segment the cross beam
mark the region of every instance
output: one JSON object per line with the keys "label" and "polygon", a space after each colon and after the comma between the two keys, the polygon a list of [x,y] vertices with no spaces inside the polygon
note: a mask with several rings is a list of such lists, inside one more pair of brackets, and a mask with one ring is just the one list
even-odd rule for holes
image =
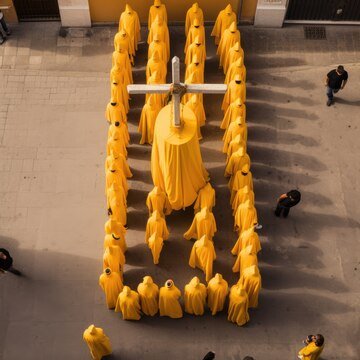
{"label": "cross beam", "polygon": [[[186,93],[220,94],[224,94],[227,89],[227,84],[185,84],[180,82],[180,62],[179,58],[175,56],[172,60],[172,84],[154,84],[156,85],[134,84],[128,85],[127,88],[129,94],[160,94],[169,93],[173,85],[177,85],[186,86]],[[180,118],[180,103],[181,99],[179,94],[175,92],[172,92],[172,100],[174,119],[173,119],[175,127],[180,127],[181,123]]]}

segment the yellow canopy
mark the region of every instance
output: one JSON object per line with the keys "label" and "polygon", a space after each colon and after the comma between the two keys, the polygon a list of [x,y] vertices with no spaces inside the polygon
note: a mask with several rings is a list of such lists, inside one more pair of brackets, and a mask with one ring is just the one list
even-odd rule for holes
{"label": "yellow canopy", "polygon": [[172,208],[176,210],[189,206],[196,200],[198,191],[205,185],[208,178],[208,174],[203,165],[197,134],[197,121],[194,113],[186,106],[180,105],[181,111],[181,120],[182,124],[180,128],[173,127],[172,103],[163,108],[160,112],[156,121],[152,151],[151,162],[151,168],[153,183],[166,193]]}

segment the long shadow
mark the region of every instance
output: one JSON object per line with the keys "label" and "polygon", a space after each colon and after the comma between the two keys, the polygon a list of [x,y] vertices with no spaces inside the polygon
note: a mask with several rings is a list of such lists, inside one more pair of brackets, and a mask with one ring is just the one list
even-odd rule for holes
{"label": "long shadow", "polygon": [[249,142],[256,141],[265,143],[269,143],[269,141],[273,141],[276,139],[277,144],[299,144],[304,146],[311,147],[319,146],[319,143],[314,138],[307,136],[300,135],[282,131],[277,131],[271,127],[259,126],[252,126],[249,130],[248,140]]}

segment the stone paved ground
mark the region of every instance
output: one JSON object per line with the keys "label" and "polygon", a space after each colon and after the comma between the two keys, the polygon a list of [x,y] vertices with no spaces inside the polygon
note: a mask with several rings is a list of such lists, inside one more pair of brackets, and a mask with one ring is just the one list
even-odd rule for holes
{"label": "stone paved ground", "polygon": [[[0,244],[11,250],[19,267],[27,274],[23,279],[0,276],[0,359],[88,359],[88,354],[81,338],[82,330],[91,323],[103,327],[112,340],[115,359],[198,359],[210,349],[215,349],[219,359],[238,359],[250,353],[258,360],[273,359],[294,359],[303,337],[312,332],[324,333],[327,343],[323,359],[355,360],[359,358],[358,338],[359,334],[359,196],[359,130],[358,121],[360,68],[358,64],[360,37],[357,27],[327,27],[327,40],[317,41],[304,40],[302,27],[270,30],[241,27],[248,71],[248,99],[249,149],[255,181],[256,203],[263,228],[261,235],[263,250],[259,257],[264,286],[259,309],[250,313],[251,322],[241,329],[227,322],[225,314],[195,318],[186,315],[181,321],[147,317],[136,323],[122,321],[117,314],[107,311],[97,281],[101,268],[103,226],[105,218],[103,162],[107,128],[103,115],[109,92],[108,78],[112,39],[115,29],[96,27],[90,30],[72,30],[66,38],[58,37],[59,23],[27,23],[15,27],[12,37],[0,50],[0,170]],[[135,132],[144,98],[134,96],[129,120],[132,143],[129,150],[129,161],[134,174],[129,195],[129,222],[126,282],[134,288],[145,274],[151,274],[160,285],[170,275],[181,289],[194,274],[204,276],[186,266],[191,244],[180,237],[192,220],[191,210],[174,214],[166,218],[172,235],[163,251],[160,265],[155,267],[143,241],[146,218],[145,197],[151,186],[149,159],[150,147],[138,145],[139,135]],[[236,238],[231,230],[232,222],[225,179],[223,178],[224,158],[220,152],[222,131],[218,128],[221,119],[220,96],[206,96],[205,103],[208,118],[201,147],[204,160],[217,192],[217,205],[214,211],[220,229],[215,241],[218,258],[214,266],[232,285],[237,278],[231,271],[233,259],[228,252]],[[350,72],[349,84],[333,107],[326,108],[322,81],[327,69],[342,62]],[[274,218],[272,210],[276,196],[293,187],[300,187],[304,199],[287,220]],[[219,71],[212,41],[208,40],[207,81],[220,82],[224,78]],[[144,82],[146,45],[141,44],[134,73],[136,82]],[[172,29],[172,52],[181,56],[184,39],[181,27]]]}

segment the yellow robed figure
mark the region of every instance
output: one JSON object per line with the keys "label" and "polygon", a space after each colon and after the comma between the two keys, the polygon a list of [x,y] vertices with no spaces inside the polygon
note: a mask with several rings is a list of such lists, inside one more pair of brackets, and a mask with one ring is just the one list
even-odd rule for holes
{"label": "yellow robed figure", "polygon": [[253,183],[252,174],[250,170],[250,168],[248,164],[246,164],[242,167],[241,171],[236,172],[235,176],[232,177],[232,181],[231,185],[229,182],[229,187],[231,191],[231,195],[230,202],[232,204],[237,191],[243,187],[247,185],[248,185],[251,190],[253,190]]}
{"label": "yellow robed figure", "polygon": [[160,316],[167,316],[171,318],[180,318],[184,315],[179,301],[181,294],[180,290],[175,286],[173,280],[166,280],[165,286],[161,287],[159,295],[159,302]]}
{"label": "yellow robed figure", "polygon": [[199,315],[204,315],[204,309],[206,302],[206,296],[207,292],[206,290],[206,286],[200,282],[199,278],[195,276],[186,286],[185,284],[184,295],[185,310],[188,314]]}
{"label": "yellow robed figure", "polygon": [[[105,235],[104,240],[104,250],[109,247],[115,246],[120,248],[124,255],[127,249],[127,248],[124,235],[123,233],[117,233],[114,231],[113,233],[107,234]],[[110,220],[121,225],[122,226],[121,224],[116,221],[112,220]],[[125,262],[125,257],[123,262],[124,264]]]}
{"label": "yellow robed figure", "polygon": [[239,205],[239,206],[235,214],[234,221],[234,228],[235,230],[240,232],[248,229],[257,225],[258,223],[257,213],[256,209],[253,204],[252,205],[248,199],[245,203]]}
{"label": "yellow robed figure", "polygon": [[221,129],[227,129],[231,123],[237,119],[238,117],[242,118],[244,123],[246,123],[246,105],[242,102],[240,98],[237,98],[234,102],[230,104],[225,113],[224,117],[220,126]]}
{"label": "yellow robed figure", "polygon": [[[239,42],[240,44],[240,34],[239,30],[237,30],[236,22],[233,22],[228,29],[225,30],[220,41],[217,51],[217,55],[221,56],[220,57],[220,67],[224,67],[227,63],[227,59],[230,48],[235,45],[235,43]],[[224,74],[226,74],[226,70],[224,68]]]}
{"label": "yellow robed figure", "polygon": [[147,197],[146,204],[148,208],[150,217],[155,210],[157,210],[162,217],[164,217],[164,215],[168,215],[170,214],[172,210],[170,204],[164,191],[163,191],[158,187],[155,186],[149,193]]}
{"label": "yellow robed figure", "polygon": [[254,265],[258,266],[258,262],[257,255],[255,249],[252,245],[247,246],[247,247],[240,251],[238,255],[232,270],[234,273],[239,272],[241,275],[244,270],[245,269]]}
{"label": "yellow robed figure", "polygon": [[248,199],[253,205],[255,202],[255,197],[254,192],[248,187],[250,186],[246,186],[238,190],[235,196],[234,200],[232,204],[233,214],[234,217],[236,212],[236,211],[239,206],[241,203],[245,203]]}
{"label": "yellow robed figure", "polygon": [[140,320],[141,316],[141,311],[139,295],[136,291],[132,290],[128,286],[124,286],[123,290],[119,295],[116,303],[115,312],[121,312],[124,320]]}
{"label": "yellow robed figure", "polygon": [[197,133],[197,120],[194,113],[186,106],[180,105],[181,125],[179,128],[173,126],[173,108],[171,103],[161,110],[156,120],[151,158],[151,170],[153,183],[166,193],[172,209],[177,210],[184,208],[190,205],[195,201],[198,191],[205,185],[208,178],[208,174],[203,165]]}
{"label": "yellow robed figure", "polygon": [[241,326],[248,322],[250,319],[248,312],[248,307],[249,303],[248,296],[244,288],[241,285],[237,284],[232,286],[230,292],[229,298],[228,321],[235,323],[240,326]]}
{"label": "yellow robed figure", "polygon": [[186,14],[185,29],[185,34],[187,37],[190,28],[196,17],[201,25],[205,24],[204,23],[203,11],[202,10],[199,6],[197,2],[196,1],[187,12]]}
{"label": "yellow robed figure", "polygon": [[207,291],[207,298],[208,306],[213,316],[218,312],[223,310],[226,298],[229,291],[227,280],[223,279],[222,274],[216,273],[214,277],[208,282]]}
{"label": "yellow robed figure", "polygon": [[122,290],[123,284],[119,273],[115,272],[112,272],[110,268],[106,268],[99,278],[99,284],[103,291],[104,291],[108,308],[111,309],[115,308],[118,295]]}
{"label": "yellow robed figure", "polygon": [[153,262],[155,265],[159,263],[159,259],[163,246],[164,239],[163,239],[161,235],[159,235],[155,232],[148,238],[147,242],[148,246],[151,251],[153,259]]}
{"label": "yellow robed figure", "polygon": [[236,75],[240,75],[241,80],[245,82],[246,84],[246,69],[243,62],[243,58],[241,57],[229,65],[231,66],[227,69],[226,76],[224,83],[228,84],[234,79]]}
{"label": "yellow robed figure", "polygon": [[138,285],[137,290],[140,298],[141,310],[145,315],[152,316],[156,315],[159,309],[159,288],[153,281],[152,276],[146,276],[143,278],[143,282]]}
{"label": "yellow robed figure", "polygon": [[249,308],[256,308],[258,305],[258,298],[262,285],[260,273],[258,267],[254,265],[245,269],[241,275],[240,279],[238,283],[242,285],[246,291],[248,295],[249,299]]}
{"label": "yellow robed figure", "polygon": [[261,250],[261,246],[258,234],[255,231],[254,227],[250,228],[240,233],[240,234],[237,241],[231,251],[232,255],[238,255],[240,251],[250,245],[252,245],[256,253],[260,251]]}
{"label": "yellow robed figure", "polygon": [[199,192],[196,200],[194,204],[194,211],[195,213],[199,212],[202,208],[207,207],[211,213],[212,209],[215,205],[215,191],[213,187],[211,185],[209,181]]}
{"label": "yellow robed figure", "polygon": [[240,75],[236,74],[234,79],[229,83],[228,88],[224,96],[222,106],[221,108],[224,112],[225,113],[232,102],[236,101],[236,99],[240,97],[243,103],[245,103],[246,99],[246,89],[245,82],[242,81]]}
{"label": "yellow robed figure", "polygon": [[232,9],[232,5],[228,4],[225,9],[221,10],[218,15],[212,31],[211,36],[215,36],[215,44],[218,45],[222,36],[224,32],[235,20],[236,23],[237,18],[236,14]]}
{"label": "yellow robed figure", "polygon": [[150,7],[148,19],[148,30],[152,29],[151,28],[152,23],[154,22],[157,16],[161,16],[164,20],[165,23],[167,23],[167,12],[165,4],[163,4],[162,5],[161,0],[154,0],[154,4]]}
{"label": "yellow robed figure", "polygon": [[215,218],[212,212],[210,212],[208,208],[204,207],[199,212],[195,214],[193,221],[189,229],[184,234],[184,239],[190,240],[191,238],[198,239],[205,235],[211,240],[216,232],[217,230]]}
{"label": "yellow robed figure", "polygon": [[107,337],[102,329],[91,324],[83,333],[83,339],[87,344],[89,348],[91,356],[93,360],[101,360],[105,356],[110,355],[112,352],[110,341],[108,337]]}
{"label": "yellow robed figure", "polygon": [[126,231],[125,227],[120,222],[113,219],[109,218],[105,224],[104,227],[105,233],[106,235],[117,234],[120,236],[122,236],[125,242],[125,237]]}
{"label": "yellow robed figure", "polygon": [[138,42],[140,41],[141,37],[140,28],[141,30],[140,21],[137,12],[131,8],[130,4],[126,4],[125,9],[125,11],[120,15],[119,26],[119,31],[121,31],[121,29],[125,29],[128,34],[129,34],[132,44],[132,48],[136,51],[138,48]]}
{"label": "yellow robed figure", "polygon": [[115,246],[111,245],[107,247],[106,247],[104,252],[103,259],[103,269],[110,268],[112,272],[117,272],[122,276],[123,271],[123,267],[125,263],[125,257],[123,252],[120,246]]}
{"label": "yellow robed figure", "polygon": [[223,68],[224,74],[227,74],[231,65],[241,58],[244,59],[244,51],[241,46],[240,43],[241,42],[236,42],[228,51],[225,61],[224,67]]}

